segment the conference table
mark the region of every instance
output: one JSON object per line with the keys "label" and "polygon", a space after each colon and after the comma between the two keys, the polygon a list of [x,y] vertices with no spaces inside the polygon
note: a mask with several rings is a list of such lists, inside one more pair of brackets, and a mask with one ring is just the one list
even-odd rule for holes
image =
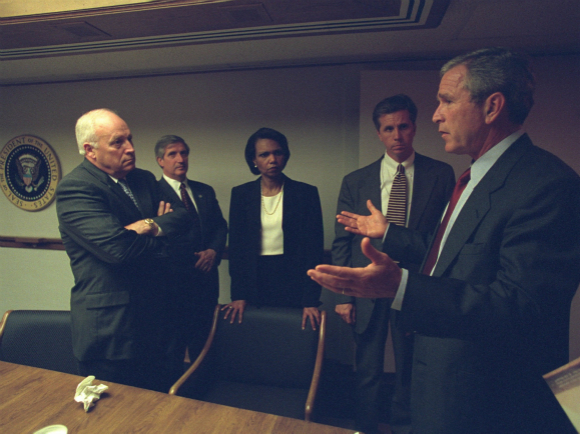
{"label": "conference table", "polygon": [[74,401],[76,387],[84,378],[79,376],[0,361],[0,433],[31,434],[44,427],[58,424],[66,426],[69,434],[86,433],[161,433],[226,434],[230,433],[251,434],[284,434],[288,433],[303,434],[354,434],[351,430],[258,412],[234,408],[109,382],[94,381],[93,385],[106,384],[109,388],[88,412],[84,411],[83,404]]}

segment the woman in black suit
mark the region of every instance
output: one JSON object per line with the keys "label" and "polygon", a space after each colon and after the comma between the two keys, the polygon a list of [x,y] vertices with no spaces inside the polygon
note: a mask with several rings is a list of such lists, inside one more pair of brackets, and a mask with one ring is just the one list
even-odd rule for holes
{"label": "woman in black suit", "polygon": [[245,151],[246,162],[253,174],[261,175],[257,180],[234,187],[231,194],[229,225],[229,268],[231,279],[231,296],[232,302],[223,307],[226,318],[230,317],[232,322],[237,318],[241,322],[246,304],[303,308],[303,313],[302,328],[304,328],[308,319],[314,329],[320,322],[319,302],[321,287],[307,276],[306,271],[321,263],[323,258],[323,227],[321,206],[317,188],[311,185],[292,180],[282,173],[290,156],[286,137],[278,131],[268,128],[261,128],[249,138]]}

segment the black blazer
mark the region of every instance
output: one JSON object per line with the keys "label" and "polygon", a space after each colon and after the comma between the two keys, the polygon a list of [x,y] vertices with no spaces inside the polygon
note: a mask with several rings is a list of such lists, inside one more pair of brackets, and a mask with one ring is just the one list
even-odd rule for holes
{"label": "black blazer", "polygon": [[[81,361],[97,359],[127,359],[141,356],[148,340],[146,335],[152,331],[154,310],[164,303],[162,279],[165,269],[166,243],[178,238],[191,223],[191,219],[185,210],[177,210],[160,217],[156,216],[158,205],[162,197],[153,174],[136,168],[127,175],[127,181],[141,208],[137,207],[118,185],[104,172],[85,159],[82,163],[62,179],[56,190],[56,206],[60,232],[65,248],[70,260],[75,282],[71,295],[71,311],[74,355]],[[139,236],[135,231],[126,230],[124,226],[147,217],[153,218],[163,229],[166,237]]]}
{"label": "black blazer", "polygon": [[[455,181],[453,169],[446,163],[415,153],[413,194],[409,222],[409,228],[427,232],[433,231],[438,222],[454,188]],[[346,175],[343,180],[338,200],[337,214],[344,210],[363,215],[369,214],[366,202],[369,198],[380,211],[382,205],[380,183],[380,171],[382,158],[369,165]],[[341,266],[358,267],[363,267],[371,263],[361,250],[360,244],[363,237],[346,231],[343,225],[335,222],[335,237],[332,247],[332,256],[333,264]],[[359,298],[337,295],[334,300],[338,303],[355,302],[357,317],[355,325],[355,331],[360,334],[366,330],[375,305],[375,299]],[[400,266],[417,270],[419,263],[404,263]],[[382,250],[382,239],[373,239],[372,243],[377,249]]]}
{"label": "black blazer", "polygon": [[[319,305],[321,287],[308,277],[306,271],[323,262],[323,229],[321,205],[317,188],[311,185],[296,181],[284,176],[283,222],[282,226],[284,234],[284,255],[288,263],[289,274],[280,278],[289,279],[291,286],[301,293],[302,307],[315,307]],[[229,241],[229,268],[231,279],[231,300],[247,300],[251,302],[257,298],[257,268],[261,245],[261,177],[257,180],[232,188],[229,221],[230,228]]]}
{"label": "black blazer", "polygon": [[[202,279],[201,285],[195,285],[200,297],[209,300],[216,300],[219,296],[219,280],[218,267],[221,261],[227,238],[227,223],[222,214],[214,189],[209,185],[196,181],[188,180],[188,184],[193,193],[201,224],[202,234],[202,240],[189,240],[181,245],[181,249],[176,253],[180,261],[179,265],[184,267],[198,279]],[[200,250],[213,249],[216,253],[216,260],[213,269],[207,273],[195,273],[195,264],[198,258],[193,253]],[[162,193],[178,206],[182,204],[181,199],[165,179],[161,177],[159,184]]]}
{"label": "black blazer", "polygon": [[[410,328],[416,332],[412,392],[415,433],[442,433],[457,432],[486,433],[520,433],[575,432],[541,376],[568,362],[568,336],[571,302],[580,281],[580,178],[574,171],[553,155],[533,145],[525,134],[503,154],[475,188],[459,215],[450,233],[432,277],[410,273],[401,313]],[[396,260],[407,256],[424,257],[427,250],[423,237],[403,227],[388,232],[384,251]]]}

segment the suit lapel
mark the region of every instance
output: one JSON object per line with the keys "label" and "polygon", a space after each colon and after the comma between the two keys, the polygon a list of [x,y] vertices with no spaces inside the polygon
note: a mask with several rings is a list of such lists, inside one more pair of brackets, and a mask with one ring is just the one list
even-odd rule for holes
{"label": "suit lapel", "polygon": [[[363,174],[365,182],[362,183],[357,196],[364,202],[364,210],[366,211],[365,215],[369,213],[366,207],[366,199],[370,199],[373,204],[378,210],[382,210],[381,178],[381,167],[384,156],[367,167],[369,168]],[[376,248],[380,250],[382,246],[382,239],[371,239],[371,244]]]}
{"label": "suit lapel", "polygon": [[200,189],[196,185],[194,181],[188,180],[188,184],[192,191],[193,196],[195,200],[195,204],[197,205],[197,211],[200,223],[201,229],[202,238],[205,246],[205,237],[206,239],[205,227],[207,211],[206,201]]}
{"label": "suit lapel", "polygon": [[299,203],[297,203],[298,199],[295,191],[293,181],[285,175],[283,175],[284,180],[283,185],[284,190],[282,207],[282,226],[284,235],[293,233],[292,226],[297,220],[293,214],[299,211],[301,208]]}
{"label": "suit lapel", "polygon": [[414,169],[413,192],[408,227],[413,229],[417,228],[422,216],[428,205],[433,190],[435,186],[435,183],[429,172],[433,166],[429,164],[429,161],[419,154],[415,154]]}
{"label": "suit lapel", "polygon": [[[152,194],[146,185],[143,185],[137,175],[137,171],[131,171],[126,177],[128,185],[136,199],[139,206],[138,210],[142,218],[149,216],[157,216],[157,207],[154,211],[152,208]],[[132,205],[136,208],[132,200],[128,198]]]}
{"label": "suit lapel", "polygon": [[[368,177],[365,173],[365,178],[375,181],[368,182],[364,182],[362,187],[360,190],[359,197],[365,197],[371,200],[373,204],[378,210],[382,210],[381,182],[381,177],[380,173],[383,157],[378,160],[369,166],[368,171]],[[366,199],[365,202],[365,210],[366,208]]]}
{"label": "suit lapel", "polygon": [[188,180],[188,184],[192,191],[197,207],[198,214],[203,226],[204,218],[207,212],[206,202],[205,198],[203,194],[193,181]]}
{"label": "suit lapel", "polygon": [[134,217],[136,222],[142,218],[140,210],[135,205],[131,199],[116,182],[112,180],[110,176],[85,159],[82,164],[85,169],[100,183],[104,185],[114,195],[121,201]]}
{"label": "suit lapel", "polygon": [[449,234],[434,271],[433,276],[441,276],[453,262],[459,253],[490,209],[490,197],[492,193],[502,188],[512,168],[531,145],[528,135],[524,135],[508,148],[486,174],[475,188],[459,214]]}
{"label": "suit lapel", "polygon": [[[195,202],[196,208],[200,222],[203,235],[204,223],[204,218],[206,215],[206,206],[205,199],[203,195],[196,187],[195,182],[188,180],[188,184],[192,191]],[[159,182],[162,190],[167,198],[170,199],[172,204],[174,203],[179,204],[176,206],[182,206],[183,204],[181,198],[177,193],[166,180],[162,177]]]}
{"label": "suit lapel", "polygon": [[159,182],[162,190],[167,199],[170,199],[171,203],[182,203],[181,199],[177,194],[175,191],[163,177],[162,176]]}
{"label": "suit lapel", "polygon": [[247,197],[246,208],[247,222],[248,226],[247,230],[250,235],[247,239],[251,239],[253,246],[251,248],[260,253],[261,221],[261,176],[257,180],[252,182],[248,191],[249,196]]}

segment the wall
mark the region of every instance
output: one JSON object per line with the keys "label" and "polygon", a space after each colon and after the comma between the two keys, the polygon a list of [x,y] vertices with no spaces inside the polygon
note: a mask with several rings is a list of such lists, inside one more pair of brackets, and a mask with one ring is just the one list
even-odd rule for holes
{"label": "wall", "polygon": [[[48,142],[58,154],[63,174],[70,172],[82,159],[77,150],[74,134],[74,124],[81,114],[93,108],[106,107],[117,110],[127,122],[134,136],[138,167],[150,170],[158,176],[162,174],[154,159],[154,144],[159,137],[166,134],[176,134],[186,139],[192,149],[189,174],[191,178],[210,184],[214,187],[224,215],[228,217],[230,192],[233,186],[255,179],[245,163],[243,153],[247,138],[261,126],[272,127],[284,133],[289,141],[291,156],[285,172],[289,177],[318,186],[324,213],[326,248],[330,248],[333,236],[333,222],[337,196],[343,174],[357,168],[359,69],[346,66],[245,71],[19,86],[1,88],[0,127],[0,147],[20,134],[37,135]],[[70,289],[73,283],[66,254],[61,251],[43,251],[0,248],[0,312],[10,309],[68,309]],[[21,211],[0,194],[0,235],[28,237],[59,237],[54,203],[42,211],[34,213]],[[226,260],[220,268],[222,286],[221,302],[229,302],[229,279]],[[348,341],[345,345],[346,354],[352,347],[349,333],[345,333]],[[339,358],[343,350],[336,346],[328,350],[330,355],[335,347]]]}
{"label": "wall", "polygon": [[[255,179],[245,164],[243,150],[248,136],[263,125],[278,129],[288,137],[292,155],[285,172],[288,176],[318,186],[322,200],[325,228],[325,248],[331,248],[336,202],[342,177],[349,172],[379,157],[383,152],[374,132],[369,111],[383,97],[403,91],[407,92],[418,102],[420,113],[415,147],[425,154],[448,161],[459,171],[469,163],[464,158],[445,154],[442,150],[442,142],[430,120],[430,113],[435,107],[435,94],[438,81],[437,71],[409,63],[402,65],[387,65],[381,71],[363,71],[363,66],[352,65],[243,71],[17,86],[0,88],[0,147],[21,133],[36,135],[47,141],[59,156],[63,174],[70,172],[81,160],[74,140],[74,122],[83,113],[98,106],[116,109],[129,125],[135,138],[138,167],[161,173],[153,158],[153,144],[163,134],[174,134],[184,137],[192,147],[189,175],[214,187],[224,215],[228,216],[230,187]],[[580,72],[578,56],[537,59],[538,88],[537,103],[527,123],[527,128],[535,142],[560,156],[580,173],[577,142],[580,132],[577,78]],[[72,277],[65,252],[0,248],[0,312],[10,309],[68,309]],[[59,237],[54,203],[42,211],[34,213],[21,211],[0,194],[0,235],[30,237]],[[352,342],[349,329],[334,316],[329,294],[324,292],[323,299],[330,312],[328,356],[350,364],[352,358]],[[580,302],[577,296],[574,303],[572,355],[580,357]],[[221,303],[228,301],[229,280],[226,261],[220,268],[222,283]]]}

